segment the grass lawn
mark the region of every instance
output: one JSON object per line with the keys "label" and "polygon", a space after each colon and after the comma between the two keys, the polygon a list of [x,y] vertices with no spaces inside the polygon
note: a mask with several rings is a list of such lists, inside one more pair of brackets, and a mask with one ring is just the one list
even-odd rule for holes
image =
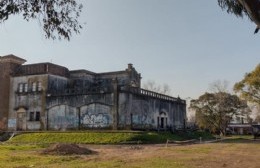
{"label": "grass lawn", "polygon": [[71,155],[67,156],[53,155],[44,155],[40,153],[46,146],[39,144],[35,145],[21,144],[11,144],[5,143],[0,145],[0,167],[7,168],[25,168],[29,167],[52,168],[78,168],[82,167],[87,168],[115,168],[113,167],[122,168],[144,168],[148,167],[155,168],[196,168],[203,167],[217,168],[221,167],[236,168],[243,167],[258,168],[260,164],[260,142],[245,139],[242,142],[240,138],[235,137],[231,143],[230,139],[217,143],[205,144],[179,145],[169,144],[167,148],[164,144],[125,145],[89,145],[84,144],[83,146],[95,151],[96,151],[96,154],[90,155]]}
{"label": "grass lawn", "polygon": [[[48,168],[115,168],[144,168],[148,167],[155,168],[202,168],[206,167],[213,168],[225,167],[232,168],[247,167],[254,168],[258,168],[260,164],[260,141],[253,141],[251,136],[237,136],[231,137],[218,143],[182,145],[171,144],[165,145],[166,139],[181,140],[191,138],[196,138],[203,137],[203,139],[209,138],[209,135],[199,132],[187,135],[151,132],[119,132],[115,133],[107,132],[79,132],[69,133],[65,132],[61,133],[47,132],[43,133],[29,133],[16,136],[10,141],[0,144],[0,168],[27,168],[31,167]],[[86,155],[45,155],[40,152],[52,143],[77,143],[84,147],[94,150],[96,154]],[[142,141],[143,144],[123,144],[120,142],[130,142],[132,141]]]}
{"label": "grass lawn", "polygon": [[144,144],[151,143],[164,143],[168,140],[166,139],[173,140],[199,139],[201,137],[204,139],[209,139],[213,137],[209,134],[204,132],[199,132],[190,133],[182,134],[184,133],[173,134],[169,132],[52,132],[30,133],[26,133],[18,135],[12,138],[8,143],[29,144],[39,144],[62,143],[68,143],[89,144],[115,144],[124,143],[139,142]]}

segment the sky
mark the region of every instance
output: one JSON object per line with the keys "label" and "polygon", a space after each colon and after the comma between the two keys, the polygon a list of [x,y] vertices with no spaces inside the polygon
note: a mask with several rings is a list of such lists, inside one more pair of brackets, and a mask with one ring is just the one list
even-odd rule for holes
{"label": "sky", "polygon": [[11,54],[26,59],[28,64],[43,62],[50,62],[67,67],[71,70],[80,69],[85,69],[95,72],[102,72],[117,71],[126,69],[128,63],[132,63],[135,68],[142,76],[142,82],[144,83],[150,80],[155,82],[159,85],[168,84],[171,89],[171,95],[175,97],[179,96],[184,99],[190,98],[195,99],[207,91],[209,91],[209,84],[218,80],[227,80],[231,89],[236,82],[241,80],[246,72],[252,71],[260,61],[260,33],[254,36],[255,25],[246,18],[238,18],[234,15],[228,14],[219,7],[216,0],[198,0],[194,1],[190,0],[79,0],[84,6],[80,19],[84,27],[79,35],[73,35],[70,41],[45,39],[44,34],[38,20],[28,22],[23,20],[21,16],[15,16],[11,17],[5,22],[0,24],[0,56]]}

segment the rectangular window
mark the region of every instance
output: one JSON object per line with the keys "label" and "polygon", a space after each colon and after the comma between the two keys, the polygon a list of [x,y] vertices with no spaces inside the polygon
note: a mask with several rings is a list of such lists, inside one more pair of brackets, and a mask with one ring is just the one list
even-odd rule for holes
{"label": "rectangular window", "polygon": [[19,83],[19,93],[22,93],[23,91],[23,83]]}
{"label": "rectangular window", "polygon": [[37,90],[40,91],[42,90],[42,83],[40,82],[38,82],[38,86]]}
{"label": "rectangular window", "polygon": [[34,112],[30,112],[29,121],[34,121]]}
{"label": "rectangular window", "polygon": [[40,121],[40,112],[36,112],[36,116],[35,121]]}
{"label": "rectangular window", "polygon": [[26,83],[24,83],[24,92],[28,92],[28,84]]}
{"label": "rectangular window", "polygon": [[36,112],[30,112],[29,117],[29,121],[40,121],[40,112],[38,111]]}
{"label": "rectangular window", "polygon": [[35,92],[36,90],[37,84],[38,83],[34,82],[32,84],[32,91]]}

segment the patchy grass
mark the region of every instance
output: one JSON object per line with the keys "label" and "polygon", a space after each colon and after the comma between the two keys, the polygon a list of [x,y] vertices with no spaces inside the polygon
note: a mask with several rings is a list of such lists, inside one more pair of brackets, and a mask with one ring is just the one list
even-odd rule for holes
{"label": "patchy grass", "polygon": [[195,139],[199,140],[201,138],[203,140],[208,140],[215,139],[215,137],[211,134],[208,132],[203,131],[199,130],[197,131],[192,131],[184,132],[180,132],[178,135],[184,139]]}
{"label": "patchy grass", "polygon": [[94,167],[103,168],[140,168],[144,167],[161,168],[195,168],[208,167],[212,168],[227,167],[231,168],[244,167],[248,167],[255,168],[259,167],[260,163],[259,157],[260,153],[260,141],[251,141],[247,143],[222,143],[202,144],[178,146],[174,145],[170,145],[166,148],[165,145],[152,144],[140,145],[139,149],[132,148],[132,145],[83,145],[86,147],[97,152],[97,154],[91,155],[69,155],[64,156],[56,155],[44,155],[39,153],[44,149],[41,145],[9,144],[4,144],[0,145],[0,167],[13,168],[27,168],[31,167],[44,168],[90,168]]}

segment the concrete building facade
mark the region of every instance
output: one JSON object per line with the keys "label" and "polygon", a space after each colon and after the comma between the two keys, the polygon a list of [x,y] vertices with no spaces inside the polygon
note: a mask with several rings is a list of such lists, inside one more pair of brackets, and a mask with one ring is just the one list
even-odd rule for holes
{"label": "concrete building facade", "polygon": [[5,130],[23,131],[54,130],[73,130],[96,129],[127,129],[150,130],[161,130],[182,128],[185,124],[186,114],[186,104],[185,100],[164,95],[147,90],[141,89],[141,76],[130,63],[125,70],[121,71],[102,73],[96,73],[85,70],[78,70],[70,71],[65,67],[49,63],[43,63],[24,65],[25,60],[13,55],[0,57],[1,82],[0,80],[0,129]]}

